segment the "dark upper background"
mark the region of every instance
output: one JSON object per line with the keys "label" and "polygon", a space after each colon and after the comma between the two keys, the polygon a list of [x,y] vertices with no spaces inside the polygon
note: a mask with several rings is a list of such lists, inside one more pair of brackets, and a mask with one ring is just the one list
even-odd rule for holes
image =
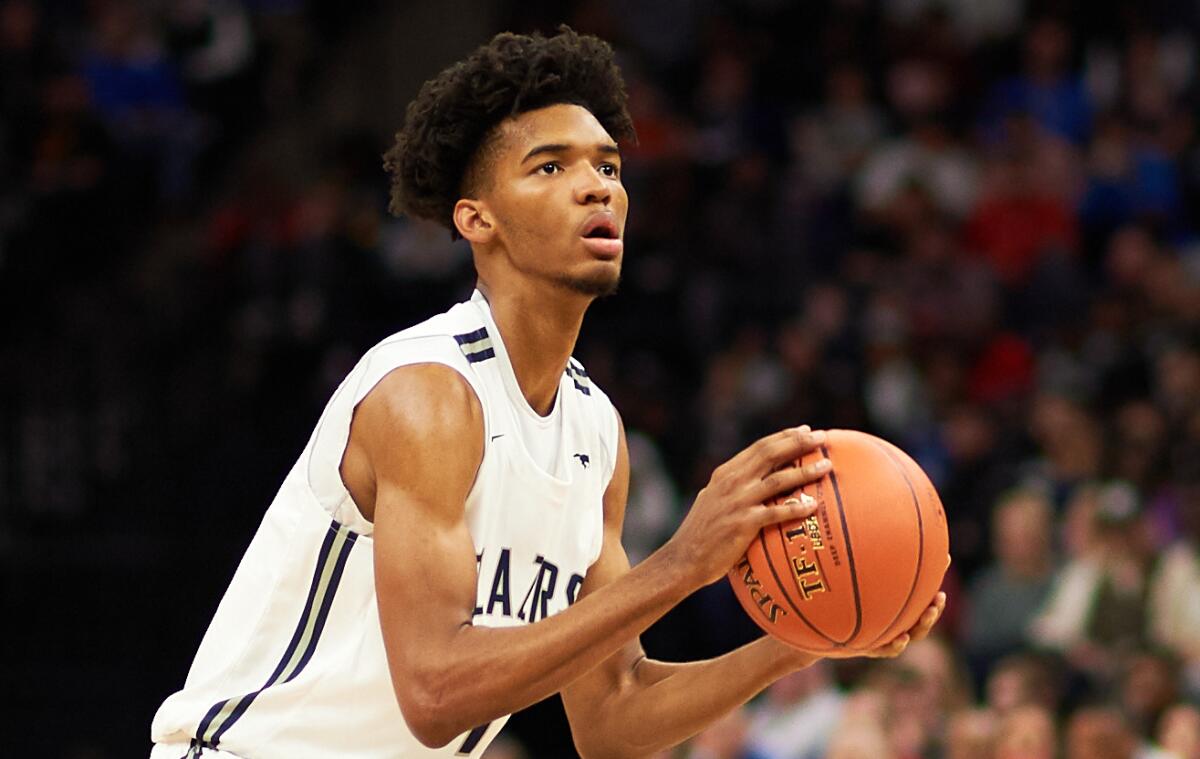
{"label": "dark upper background", "polygon": [[[1197,48],[1195,5],[1154,0],[1103,3],[735,0],[338,3],[322,0],[190,0],[168,3],[0,0],[0,558],[7,724],[4,756],[143,756],[154,707],[183,680],[190,657],[251,533],[336,383],[370,344],[465,297],[472,283],[469,250],[437,228],[387,216],[381,157],[420,83],[501,29],[551,31],[560,20],[612,41],[624,67],[641,144],[625,151],[631,204],[623,291],[590,313],[576,353],[621,409],[631,434],[635,475],[628,541],[636,558],[665,538],[713,465],[761,433],[794,423],[869,429],[906,447],[938,482],[952,522],[954,600],[944,631],[970,655],[968,589],[989,564],[993,507],[999,494],[1021,483],[1046,497],[1059,519],[1085,482],[1118,477],[1133,483],[1151,553],[1186,538],[1200,442],[1200,249],[1195,238],[1200,170],[1195,131]],[[652,655],[681,660],[723,651],[755,634],[721,584],[692,598],[644,636]],[[511,730],[538,758],[571,754],[554,706],[514,719]],[[996,658],[987,650],[968,661],[979,685]]]}

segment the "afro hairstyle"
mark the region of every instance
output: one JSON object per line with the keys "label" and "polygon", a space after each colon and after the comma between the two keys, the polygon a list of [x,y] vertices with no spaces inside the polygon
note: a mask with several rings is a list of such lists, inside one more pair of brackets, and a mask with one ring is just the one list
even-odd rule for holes
{"label": "afro hairstyle", "polygon": [[564,25],[552,37],[500,33],[467,57],[426,82],[407,109],[403,128],[397,133],[393,147],[384,154],[384,167],[391,175],[390,211],[437,222],[448,228],[453,239],[459,236],[452,217],[456,201],[477,189],[468,185],[481,149],[504,119],[551,105],[567,103],[585,107],[615,140],[636,142],[636,134],[627,107],[627,92],[611,46],[595,36],[581,35]]}

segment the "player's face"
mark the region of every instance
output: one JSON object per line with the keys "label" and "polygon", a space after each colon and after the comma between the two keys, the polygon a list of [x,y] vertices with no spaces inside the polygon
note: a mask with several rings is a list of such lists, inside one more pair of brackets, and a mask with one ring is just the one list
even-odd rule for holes
{"label": "player's face", "polygon": [[615,142],[590,111],[580,106],[562,104],[524,113],[503,123],[491,170],[487,202],[494,215],[497,253],[506,257],[507,268],[558,285],[579,294],[593,296],[611,294],[617,287],[623,254],[623,237],[629,201],[620,176],[621,161]]}

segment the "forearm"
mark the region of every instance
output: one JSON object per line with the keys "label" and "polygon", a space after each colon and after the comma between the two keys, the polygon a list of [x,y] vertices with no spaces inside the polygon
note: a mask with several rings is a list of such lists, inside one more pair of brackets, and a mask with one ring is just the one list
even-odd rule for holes
{"label": "forearm", "polygon": [[531,705],[555,693],[621,649],[686,596],[693,586],[667,552],[659,552],[618,580],[582,598],[569,609],[532,625],[509,628],[462,627],[445,645],[422,653],[425,663],[418,666],[424,686],[419,712],[434,724],[431,741],[446,742],[463,731]]}
{"label": "forearm", "polygon": [[635,667],[634,675],[627,686],[614,695],[602,706],[600,722],[588,732],[588,758],[644,756],[678,744],[698,733],[721,716],[751,699],[776,680],[816,661],[818,657],[793,650],[767,636],[718,658],[681,664],[675,664],[643,659]]}

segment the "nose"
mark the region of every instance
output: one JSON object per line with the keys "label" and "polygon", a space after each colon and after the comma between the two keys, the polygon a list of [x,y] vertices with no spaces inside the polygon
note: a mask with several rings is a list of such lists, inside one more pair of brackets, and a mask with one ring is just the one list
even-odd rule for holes
{"label": "nose", "polygon": [[574,192],[576,201],[583,205],[598,203],[608,205],[612,196],[611,190],[604,178],[595,167],[588,165],[579,172],[580,177],[576,182]]}

